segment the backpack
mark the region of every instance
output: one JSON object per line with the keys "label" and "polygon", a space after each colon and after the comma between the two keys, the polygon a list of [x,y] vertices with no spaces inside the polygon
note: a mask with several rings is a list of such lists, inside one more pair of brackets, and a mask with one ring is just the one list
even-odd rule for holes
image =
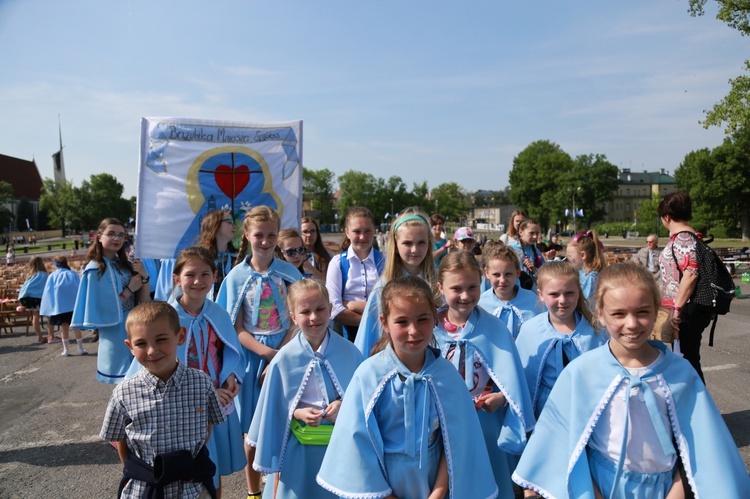
{"label": "backpack", "polygon": [[[731,302],[735,295],[734,291],[735,286],[731,276],[717,253],[693,233],[688,231],[681,231],[690,235],[696,241],[696,257],[699,271],[697,283],[689,301],[695,304],[698,309],[713,315],[714,319],[709,338],[709,346],[713,346],[713,337],[718,315],[724,315],[729,312]],[[681,279],[683,274],[678,264],[677,268]],[[677,263],[674,251],[672,255]]]}
{"label": "backpack", "polygon": [[[341,252],[340,263],[340,267],[342,279],[341,289],[343,294],[346,285],[350,268],[350,263],[347,257],[348,253],[348,249]],[[379,275],[383,273],[385,265],[385,258],[382,252],[376,249],[373,250],[374,262]],[[341,324],[342,332],[342,336],[350,341],[354,341],[358,328],[353,326],[348,326]]]}

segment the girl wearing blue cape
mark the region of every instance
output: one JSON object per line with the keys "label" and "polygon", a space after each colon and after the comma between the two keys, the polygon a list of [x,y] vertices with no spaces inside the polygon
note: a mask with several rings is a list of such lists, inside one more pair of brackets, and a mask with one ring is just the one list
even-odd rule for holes
{"label": "girl wearing blue cape", "polygon": [[688,362],[668,350],[664,344],[650,341],[660,302],[658,287],[648,270],[631,262],[609,266],[601,271],[595,298],[598,318],[610,335],[608,343],[575,359],[561,374],[514,474],[515,482],[545,497],[567,498],[622,497],[632,498],[697,497],[750,497],[750,479],[734,442],[719,412],[698,375]]}
{"label": "girl wearing blue cape", "polygon": [[[258,406],[245,441],[257,450],[252,467],[259,472],[275,475],[268,480],[262,497],[281,499],[333,499],[335,495],[319,486],[315,479],[319,469],[347,387],[362,358],[358,350],[349,342],[329,328],[331,306],[326,288],[322,282],[312,279],[303,279],[290,286],[288,297],[289,316],[301,331],[283,347],[270,363],[261,392]],[[311,438],[310,431],[318,431],[322,433]]]}
{"label": "girl wearing blue cape", "polygon": [[[231,270],[223,282],[217,297],[217,303],[228,311],[244,353],[245,361],[244,374],[236,403],[239,413],[241,427],[245,433],[250,426],[259,399],[264,370],[283,344],[289,339],[289,317],[286,307],[287,286],[303,278],[298,270],[288,263],[274,257],[280,226],[280,215],[274,210],[265,206],[256,206],[247,213],[243,225],[244,232],[238,258],[241,262]],[[260,497],[260,474],[252,469],[256,449],[245,444],[246,463],[245,470],[249,498]],[[252,251],[252,256],[245,258],[248,243]]]}
{"label": "girl wearing blue cape", "polygon": [[126,255],[124,245],[127,235],[123,224],[115,218],[106,218],[100,223],[96,237],[87,254],[87,263],[84,269],[80,286],[78,290],[71,326],[73,329],[99,330],[99,343],[97,355],[97,380],[104,383],[118,383],[123,381],[133,358],[130,351],[124,342],[127,337],[125,322],[128,313],[138,303],[143,303],[149,300],[150,291],[148,275],[142,263],[137,259],[131,264]]}
{"label": "girl wearing blue cape", "polygon": [[539,299],[536,293],[522,288],[519,284],[518,279],[521,273],[520,264],[517,254],[510,248],[497,244],[491,246],[488,242],[483,251],[483,264],[484,276],[491,288],[483,291],[479,301],[479,306],[491,314],[501,319],[506,325],[516,340],[523,324],[537,315],[546,311],[546,307]]}
{"label": "girl wearing blue cape", "polygon": [[[47,278],[41,302],[39,313],[49,318],[47,324],[48,338],[54,338],[54,327],[59,325],[61,333],[61,341],[63,349],[62,356],[69,356],[68,340],[69,336],[69,328],[75,304],[75,300],[80,284],[80,278],[78,274],[69,268],[67,258],[62,255],[54,256],[53,262],[56,268]],[[75,329],[73,331],[75,336],[79,355],[86,355],[87,353],[83,347],[81,330]]]}
{"label": "girl wearing blue cape", "polygon": [[598,334],[591,325],[591,315],[580,288],[578,273],[570,262],[554,261],[548,263],[540,269],[537,283],[539,299],[547,306],[548,312],[536,316],[522,325],[516,344],[525,374],[532,401],[534,405],[534,416],[539,417],[551,390],[560,374],[570,361],[587,351],[606,343],[606,334]]}
{"label": "girl wearing blue cape", "polygon": [[472,406],[477,412],[495,480],[501,497],[512,499],[514,495],[511,475],[517,459],[526,444],[527,435],[534,427],[533,409],[521,363],[510,332],[500,319],[491,315],[477,305],[480,295],[481,270],[473,254],[465,251],[451,253],[443,259],[438,270],[438,287],[445,299],[446,306],[438,310],[438,324],[435,330],[435,335],[443,357],[449,360],[464,380],[464,386],[474,401]]}
{"label": "girl wearing blue cape", "polygon": [[320,485],[340,497],[370,499],[390,498],[415,499],[444,497],[459,498],[497,498],[497,487],[493,480],[483,479],[493,472],[484,446],[475,446],[475,437],[481,430],[470,396],[456,370],[430,346],[436,321],[435,304],[431,289],[421,278],[404,275],[385,284],[381,297],[383,336],[379,346],[383,349],[363,362],[355,373],[347,389],[317,480]]}
{"label": "girl wearing blue cape", "polygon": [[393,224],[388,234],[387,252],[385,268],[381,277],[368,298],[354,343],[365,358],[369,357],[373,348],[378,342],[382,334],[382,330],[380,322],[380,306],[382,289],[385,284],[391,280],[404,275],[410,275],[417,276],[425,280],[431,288],[435,288],[436,282],[436,274],[432,251],[432,234],[429,227],[427,215],[419,211],[406,210]]}
{"label": "girl wearing blue cape", "polygon": [[538,277],[538,271],[546,262],[541,251],[537,247],[537,242],[540,237],[540,224],[536,219],[530,218],[526,218],[519,223],[517,238],[507,245],[518,254],[522,268],[522,274],[520,278],[521,287],[535,291],[537,286],[536,281]]}
{"label": "girl wearing blue cape", "polygon": [[[37,343],[44,343],[45,340],[42,334],[39,309],[48,275],[43,259],[37,255],[29,259],[28,270],[32,273],[24,282],[19,291],[18,297],[21,304],[28,310],[32,311],[32,325],[37,338]],[[51,334],[46,341],[51,341],[55,338]]]}

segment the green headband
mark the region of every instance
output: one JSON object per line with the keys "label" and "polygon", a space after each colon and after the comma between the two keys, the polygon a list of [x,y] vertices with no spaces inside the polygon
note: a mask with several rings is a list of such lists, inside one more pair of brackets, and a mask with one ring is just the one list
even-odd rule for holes
{"label": "green headband", "polygon": [[394,222],[393,232],[395,235],[396,230],[404,223],[408,221],[415,220],[420,220],[424,222],[429,228],[429,225],[426,219],[420,215],[409,215],[402,218],[395,223]]}

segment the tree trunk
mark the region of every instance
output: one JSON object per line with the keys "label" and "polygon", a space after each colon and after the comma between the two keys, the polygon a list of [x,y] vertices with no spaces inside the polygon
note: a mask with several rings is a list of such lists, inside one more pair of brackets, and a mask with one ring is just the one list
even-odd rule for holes
{"label": "tree trunk", "polygon": [[742,240],[745,241],[750,240],[750,207],[743,207],[741,215],[741,226]]}

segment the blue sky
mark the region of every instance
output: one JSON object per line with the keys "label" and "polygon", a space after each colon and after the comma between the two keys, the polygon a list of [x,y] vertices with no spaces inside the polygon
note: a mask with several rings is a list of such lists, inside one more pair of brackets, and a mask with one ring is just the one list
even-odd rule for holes
{"label": "blue sky", "polygon": [[704,129],[697,121],[729,88],[727,80],[740,74],[748,42],[715,18],[712,11],[702,18],[689,17],[687,0],[597,2],[593,1],[340,2],[326,1],[186,1],[0,0],[0,153],[36,161],[42,177],[52,177],[52,155],[58,148],[58,115],[61,115],[67,175],[77,185],[95,173],[110,172],[124,184],[126,196],[136,195],[140,117],[163,116],[258,122],[304,120],[303,164],[310,169],[328,168],[338,175],[352,168],[385,178],[398,174],[408,185],[426,180],[431,188],[452,180],[469,190],[505,188],[514,157],[534,140],[552,140],[572,155],[600,153],[621,168],[674,171],[689,151],[718,145],[723,139],[722,129]]}

